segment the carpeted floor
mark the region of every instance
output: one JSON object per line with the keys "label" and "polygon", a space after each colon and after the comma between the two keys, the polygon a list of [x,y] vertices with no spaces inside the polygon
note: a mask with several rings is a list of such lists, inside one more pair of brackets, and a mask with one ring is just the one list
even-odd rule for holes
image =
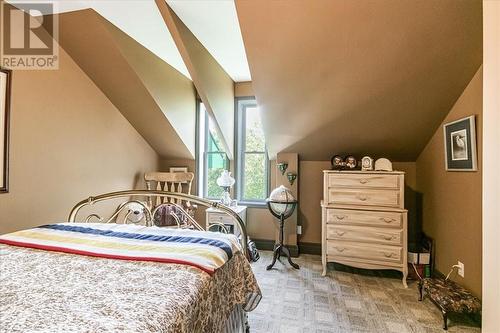
{"label": "carpeted floor", "polygon": [[[257,308],[249,314],[250,332],[254,333],[295,332],[321,333],[326,332],[370,332],[396,333],[445,332],[442,328],[442,318],[439,310],[427,299],[422,302],[418,301],[417,283],[409,280],[409,288],[405,290],[397,273],[391,278],[374,271],[342,269],[342,271],[330,269],[326,277],[321,277],[321,256],[305,255],[293,260],[300,265],[300,270],[295,270],[288,265],[285,258],[278,262],[271,271],[266,271],[266,267],[271,261],[271,252],[261,251],[261,259],[252,265],[263,293],[263,299]],[[449,332],[480,332],[479,325],[467,317],[450,316]]]}

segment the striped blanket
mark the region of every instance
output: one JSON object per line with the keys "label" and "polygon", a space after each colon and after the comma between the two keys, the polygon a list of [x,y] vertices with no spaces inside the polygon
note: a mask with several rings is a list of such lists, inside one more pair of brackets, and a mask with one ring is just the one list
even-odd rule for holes
{"label": "striped blanket", "polygon": [[125,260],[149,261],[190,265],[211,274],[226,263],[236,252],[242,250],[235,236],[209,232],[118,224],[86,223],[60,223],[56,224],[45,225],[0,236],[0,243],[17,246],[82,255]]}

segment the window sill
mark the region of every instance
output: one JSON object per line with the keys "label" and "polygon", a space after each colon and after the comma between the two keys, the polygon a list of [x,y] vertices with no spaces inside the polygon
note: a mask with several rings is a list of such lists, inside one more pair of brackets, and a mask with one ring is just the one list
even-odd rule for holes
{"label": "window sill", "polygon": [[265,201],[261,202],[255,202],[249,201],[251,202],[245,201],[238,201],[238,205],[241,206],[245,206],[249,208],[256,208],[267,209],[267,204]]}

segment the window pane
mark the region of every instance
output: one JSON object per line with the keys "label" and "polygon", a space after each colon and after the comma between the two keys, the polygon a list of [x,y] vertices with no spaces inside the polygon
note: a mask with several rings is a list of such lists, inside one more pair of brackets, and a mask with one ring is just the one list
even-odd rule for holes
{"label": "window pane", "polygon": [[209,117],[208,127],[209,131],[208,136],[208,144],[207,151],[210,152],[220,152],[224,151],[222,143],[218,134],[215,126],[213,120]]}
{"label": "window pane", "polygon": [[227,169],[227,159],[225,153],[207,153],[207,197],[212,198],[220,198],[223,192],[222,188],[219,187],[216,182],[217,179],[220,175],[223,170]]}
{"label": "window pane", "polygon": [[265,152],[265,144],[264,133],[261,121],[260,114],[256,105],[251,107],[247,107],[245,113],[246,117],[245,122],[246,128],[245,135],[245,142],[246,144],[245,151],[254,151]]}
{"label": "window pane", "polygon": [[266,189],[267,185],[266,183],[267,179],[266,174],[266,158],[265,154],[255,154],[249,153],[244,155],[244,182],[243,187],[244,191],[243,195],[243,199],[248,200],[262,200],[266,198]]}

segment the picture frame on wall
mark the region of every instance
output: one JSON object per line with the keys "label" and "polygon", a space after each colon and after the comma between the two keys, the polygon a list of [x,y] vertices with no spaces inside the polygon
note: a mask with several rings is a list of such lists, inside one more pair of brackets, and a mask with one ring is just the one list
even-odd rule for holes
{"label": "picture frame on wall", "polygon": [[477,158],[476,135],[475,115],[444,124],[443,128],[445,149],[445,167],[447,171],[477,171]]}
{"label": "picture frame on wall", "polygon": [[11,87],[11,71],[0,67],[0,193],[7,193],[9,188],[9,179],[8,175],[9,167],[8,159],[9,155],[9,133],[10,111]]}

